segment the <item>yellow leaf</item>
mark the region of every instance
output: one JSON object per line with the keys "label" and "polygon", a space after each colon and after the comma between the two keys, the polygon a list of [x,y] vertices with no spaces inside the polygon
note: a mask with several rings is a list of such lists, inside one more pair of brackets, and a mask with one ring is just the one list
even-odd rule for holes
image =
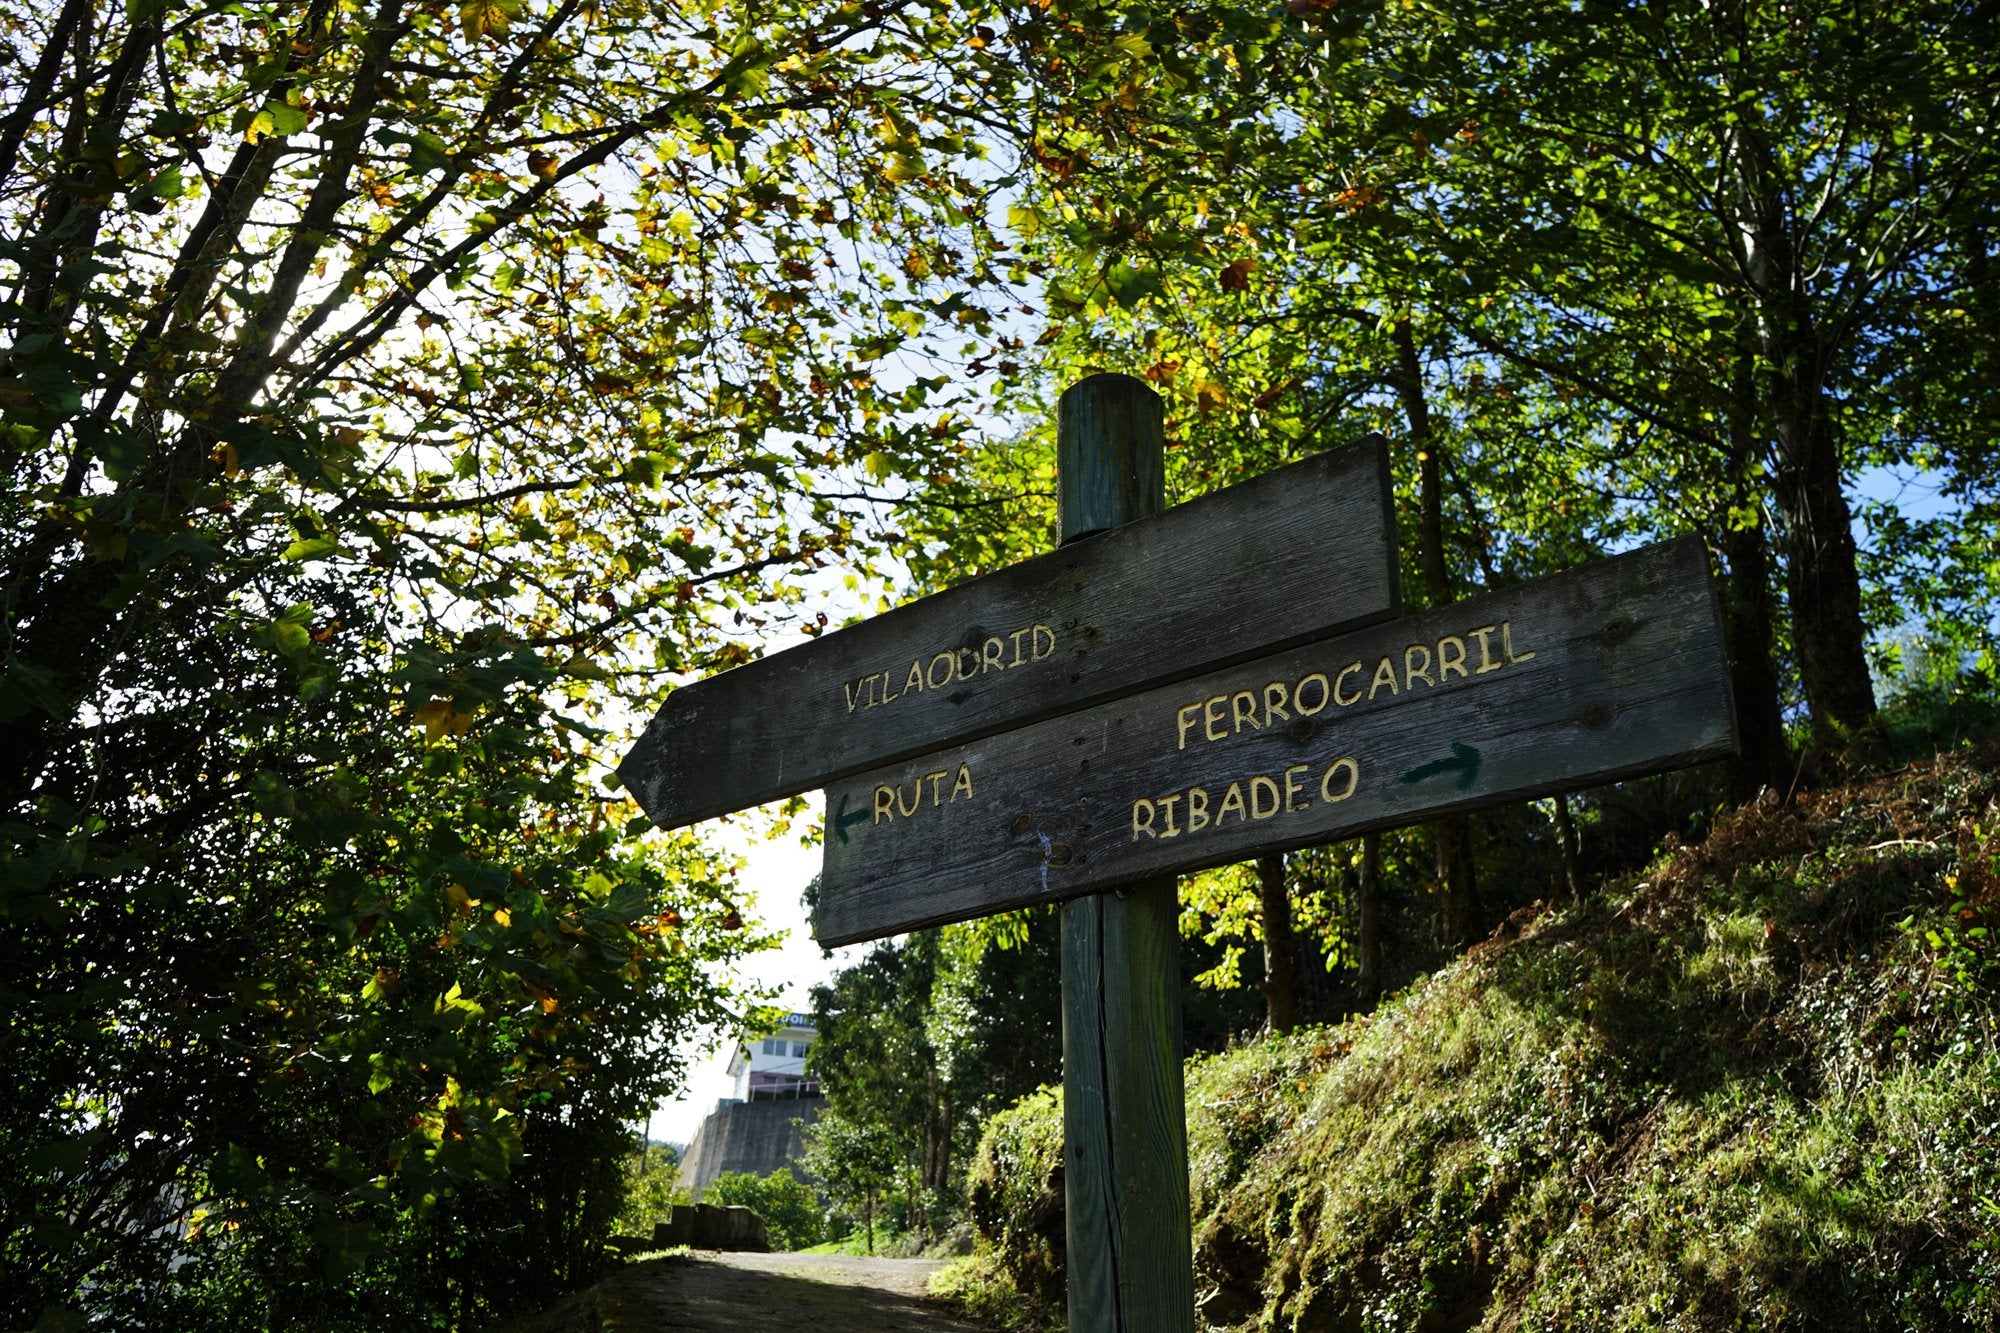
{"label": "yellow leaf", "polygon": [[253,144],[257,143],[261,137],[275,131],[275,122],[271,112],[267,109],[259,112],[251,121],[244,133],[244,141]]}
{"label": "yellow leaf", "polygon": [[474,713],[457,713],[450,699],[433,699],[413,713],[413,720],[424,727],[426,743],[433,744],[447,735],[462,737],[470,727],[475,717]]}
{"label": "yellow leaf", "polygon": [[521,985],[537,1003],[544,1013],[553,1013],[559,1006],[559,1000],[547,990],[529,979],[522,977],[518,979]]}
{"label": "yellow leaf", "polygon": [[498,34],[506,31],[519,7],[519,0],[470,0],[460,8],[461,27],[466,36],[476,40],[489,31]]}
{"label": "yellow leaf", "polygon": [[496,908],[492,914],[494,922],[503,927],[511,926],[511,912],[505,908]]}

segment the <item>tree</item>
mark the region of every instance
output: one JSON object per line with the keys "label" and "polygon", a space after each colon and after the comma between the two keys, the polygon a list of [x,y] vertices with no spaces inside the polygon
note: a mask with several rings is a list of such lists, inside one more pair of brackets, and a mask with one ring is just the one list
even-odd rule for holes
{"label": "tree", "polygon": [[963,1174],[983,1119],[1054,1076],[1061,1066],[1060,953],[1055,912],[1034,910],[913,934],[903,941],[877,944],[864,959],[813,990],[817,1039],[809,1059],[827,1097],[827,1107],[808,1135],[808,1171],[849,1208],[858,1200],[870,1213],[881,1190],[895,1188],[908,1203],[907,1228],[934,1235],[958,1201]]}
{"label": "tree", "polygon": [[[905,1196],[908,1213],[903,1226],[928,1234],[931,1202],[941,1197],[946,1185],[953,1107],[925,1021],[938,963],[937,931],[914,933],[903,945],[877,944],[860,964],[841,970],[831,983],[813,988],[814,1021],[818,1034],[809,1058],[828,1101],[820,1120],[878,1142],[870,1161],[893,1162],[888,1182]],[[848,1151],[844,1159],[865,1160]]]}
{"label": "tree", "polygon": [[671,1211],[675,1203],[688,1203],[687,1192],[678,1183],[682,1152],[675,1145],[647,1141],[625,1157],[626,1186],[623,1206],[617,1220],[617,1229],[620,1234],[650,1238],[656,1225],[671,1221]]}
{"label": "tree", "polygon": [[[1863,595],[1844,487],[1866,465],[1922,459],[1976,519],[1988,489],[1963,474],[1985,456],[1985,405],[1944,422],[1925,383],[1952,382],[1967,406],[1986,402],[1968,334],[1988,304],[1974,296],[1991,242],[1993,74],[1979,56],[1994,36],[1991,15],[1949,6],[1735,5],[1718,14],[1523,1],[1495,6],[1291,5],[1289,15],[1224,3],[1162,16],[1082,3],[1052,11],[1037,73],[1045,93],[1036,190],[1021,211],[1050,274],[1055,356],[1150,372],[1184,406],[1186,439],[1205,439],[1230,415],[1284,441],[1343,401],[1367,413],[1394,375],[1381,338],[1406,326],[1430,358],[1423,379],[1454,486],[1485,513],[1462,515],[1470,565],[1487,549],[1499,574],[1644,533],[1703,532],[1741,596],[1730,616],[1742,695],[1783,680],[1763,664],[1780,653],[1825,734],[1863,724],[1870,713]],[[1767,512],[1780,539],[1789,635],[1749,642],[1770,619],[1763,537]],[[1944,522],[1925,536],[1964,597],[1986,577],[1984,561],[1955,552]],[[1752,711],[1753,761],[1772,773],[1785,766],[1768,692]],[[1877,576],[1922,588],[1926,577],[1882,562]],[[1966,358],[1930,373],[1908,371],[1941,353]]]}
{"label": "tree", "polygon": [[[1685,450],[1680,479],[1709,533],[1755,529],[1757,512],[1729,494],[1737,477],[1756,476],[1779,523],[1799,682],[1820,728],[1855,728],[1872,714],[1860,580],[1844,484],[1894,428],[1866,370],[1888,346],[1904,347],[1917,310],[1970,288],[1964,242],[1979,229],[1996,157],[1975,126],[1991,121],[1996,88],[1976,56],[1995,36],[1990,16],[1944,6],[1732,5],[1718,15],[1529,4],[1379,17],[1363,35],[1368,60],[1398,71],[1395,81],[1365,77],[1351,56],[1338,55],[1315,70],[1319,119],[1345,141],[1374,114],[1366,171],[1413,253],[1437,256],[1423,302],[1443,321],[1529,377],[1585,395]],[[1733,577],[1755,578],[1754,555],[1732,566]]]}
{"label": "tree", "polygon": [[823,1239],[824,1219],[820,1205],[811,1186],[795,1178],[790,1167],[782,1167],[762,1177],[744,1172],[722,1172],[702,1190],[702,1202],[718,1206],[744,1206],[755,1210],[766,1225],[772,1248],[781,1252],[802,1249],[818,1244]]}
{"label": "tree", "polygon": [[1259,858],[1256,863],[1264,950],[1264,982],[1267,1026],[1274,1034],[1289,1031],[1298,1024],[1298,1004],[1294,977],[1295,951],[1284,853],[1274,853]]}
{"label": "tree", "polygon": [[895,1144],[872,1128],[839,1116],[822,1114],[808,1136],[803,1166],[843,1214],[861,1222],[867,1254],[874,1254],[876,1219],[881,1198],[896,1176]]}
{"label": "tree", "polygon": [[0,1095],[6,1315],[23,1326],[78,1300],[102,1326],[286,1323],[473,1322],[599,1260],[631,1122],[678,1077],[674,1038],[741,1008],[711,968],[759,942],[738,911],[729,867],[687,837],[659,838],[597,783],[618,700],[640,705],[669,681],[747,657],[738,635],[782,616],[792,575],[879,549],[854,500],[954,449],[964,426],[938,381],[876,375],[882,356],[983,327],[983,197],[1005,174],[979,165],[961,127],[989,95],[964,12],[798,0],[746,10],[630,0],[310,0],[304,4],[63,1],[1,17],[0,445],[9,465],[0,542],[0,992],[14,1017],[0,1055],[25,1072]]}
{"label": "tree", "polygon": [[[1958,6],[1738,3],[1718,13],[1524,1],[1494,5],[1211,4],[1158,12],[1080,0],[1052,6],[1017,29],[1036,82],[1035,173],[1011,214],[1025,238],[1014,276],[1042,282],[1051,325],[1017,378],[1063,380],[1091,368],[1145,375],[1168,400],[1169,491],[1186,498],[1372,426],[1395,438],[1411,602],[1505,584],[1649,539],[1698,532],[1715,555],[1744,754],[1730,782],[1739,797],[1797,781],[1785,718],[1808,718],[1821,742],[1863,729],[1872,712],[1867,637],[1925,605],[1939,635],[1993,659],[1991,524],[1991,303],[1979,279],[1990,267],[1994,113],[1993,16]],[[1920,465],[1941,482],[1954,507],[1930,521],[1882,504],[1866,511],[1878,548],[1857,552],[1847,489],[1869,467]],[[1456,820],[1438,838],[1445,938],[1461,942],[1485,927],[1473,904],[1471,832]],[[1015,502],[994,506],[958,549],[983,554],[1041,525]],[[972,497],[949,487],[941,540]],[[1565,865],[1575,864],[1574,839],[1557,830]]]}

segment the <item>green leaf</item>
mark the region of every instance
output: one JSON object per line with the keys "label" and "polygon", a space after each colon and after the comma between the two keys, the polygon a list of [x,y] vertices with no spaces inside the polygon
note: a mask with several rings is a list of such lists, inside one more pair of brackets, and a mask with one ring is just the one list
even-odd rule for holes
{"label": "green leaf", "polygon": [[141,193],[147,197],[168,200],[178,199],[187,192],[180,164],[175,163],[156,174],[147,184]]}
{"label": "green leaf", "polygon": [[289,562],[301,563],[328,558],[336,554],[339,549],[339,539],[332,534],[295,540],[287,546],[283,554],[283,559]]}
{"label": "green leaf", "polygon": [[145,440],[121,422],[103,423],[92,417],[83,417],[73,423],[73,429],[90,454],[98,460],[108,479],[116,483],[126,482],[144,461],[146,454]]}
{"label": "green leaf", "polygon": [[1165,289],[1154,269],[1137,269],[1121,259],[1105,273],[1105,284],[1115,301],[1122,307],[1132,308],[1148,297],[1164,297]]}
{"label": "green leaf", "polygon": [[273,101],[264,108],[264,112],[268,115],[275,133],[288,136],[304,131],[308,123],[308,115],[304,110],[281,101]]}
{"label": "green leaf", "polygon": [[421,132],[410,139],[407,160],[409,169],[421,175],[451,167],[451,160],[447,146],[439,137],[427,132]]}
{"label": "green leaf", "polygon": [[288,656],[296,656],[310,651],[311,639],[309,631],[303,626],[280,622],[271,626],[271,639],[274,646],[282,653]]}
{"label": "green leaf", "polygon": [[296,793],[282,775],[269,770],[261,770],[252,777],[249,788],[253,808],[267,817],[291,816],[299,812]]}
{"label": "green leaf", "polygon": [[656,489],[661,485],[671,462],[665,455],[655,452],[642,452],[635,455],[629,460],[625,475],[628,480],[651,489]]}

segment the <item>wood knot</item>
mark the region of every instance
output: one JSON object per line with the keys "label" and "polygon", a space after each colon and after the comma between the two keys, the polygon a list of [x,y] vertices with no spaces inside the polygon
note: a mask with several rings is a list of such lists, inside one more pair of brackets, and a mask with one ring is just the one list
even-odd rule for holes
{"label": "wood knot", "polygon": [[1010,825],[1011,832],[1016,835],[1026,834],[1032,829],[1034,820],[1029,813],[1021,813]]}
{"label": "wood knot", "polygon": [[1070,864],[1074,858],[1074,849],[1067,842],[1056,842],[1049,847],[1046,858],[1048,864],[1052,867],[1064,867]]}

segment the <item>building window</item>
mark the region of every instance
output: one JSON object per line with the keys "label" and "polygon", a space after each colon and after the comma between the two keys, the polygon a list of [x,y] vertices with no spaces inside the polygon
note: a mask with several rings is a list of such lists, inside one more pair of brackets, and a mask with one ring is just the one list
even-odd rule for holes
{"label": "building window", "polygon": [[781,1056],[785,1054],[786,1044],[782,1039],[774,1038],[767,1038],[762,1044],[762,1054]]}
{"label": "building window", "polygon": [[791,1042],[791,1055],[794,1057],[802,1058],[807,1054],[808,1044],[804,1042],[795,1042]]}

